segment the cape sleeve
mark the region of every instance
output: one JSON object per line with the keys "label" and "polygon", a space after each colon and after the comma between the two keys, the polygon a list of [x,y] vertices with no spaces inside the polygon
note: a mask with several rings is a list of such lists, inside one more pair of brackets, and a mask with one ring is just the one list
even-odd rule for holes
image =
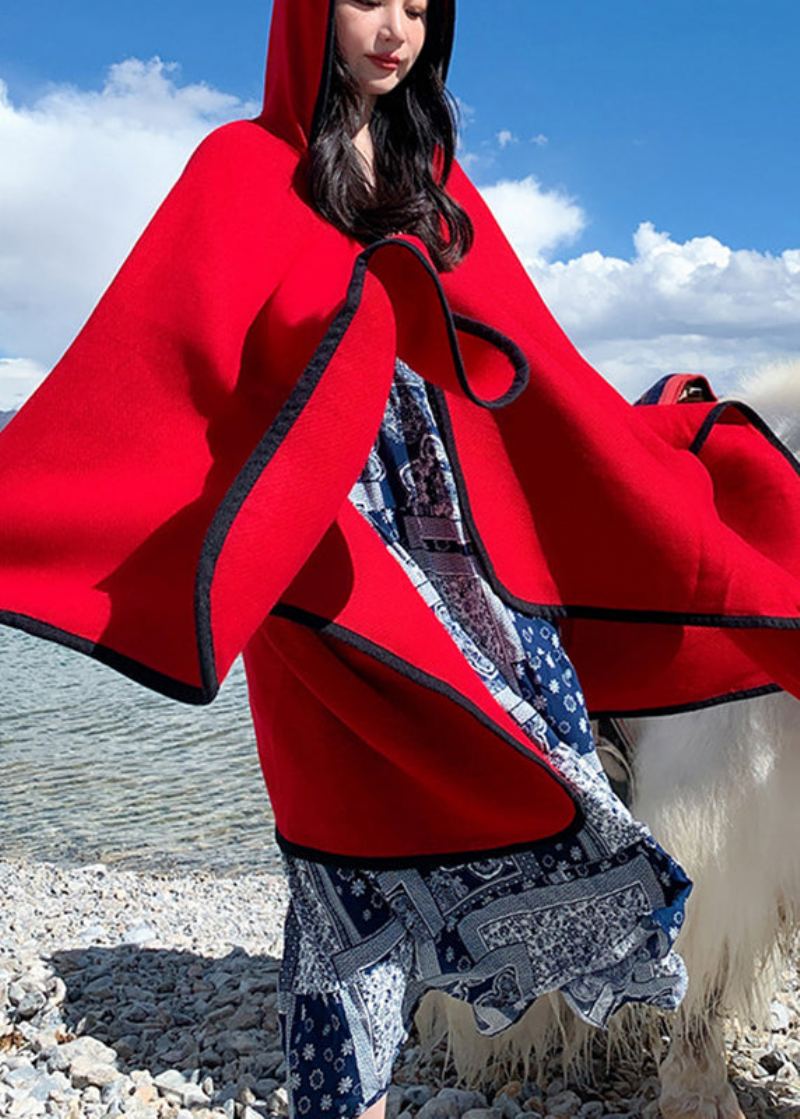
{"label": "cape sleeve", "polygon": [[[486,320],[516,342],[530,369],[529,383],[519,399],[497,414],[498,443],[535,499],[535,534],[519,533],[519,542],[533,541],[550,586],[524,575],[524,546],[507,547],[488,486],[473,499],[471,515],[512,580],[517,599],[565,608],[563,630],[592,712],[608,714],[660,711],[687,701],[778,686],[800,698],[800,461],[758,414],[743,401],[716,400],[704,377],[669,374],[634,406],[581,355],[548,308],[476,186],[455,160],[448,187],[473,220],[476,241],[461,266],[441,278],[450,306],[461,319]],[[462,409],[461,474],[480,480],[476,420],[468,426]],[[691,381],[697,391],[679,402],[680,391]],[[726,667],[703,664],[702,651]],[[653,656],[643,655],[646,640]]]}
{"label": "cape sleeve", "polygon": [[[164,695],[189,703],[210,703],[244,644],[323,535],[341,501],[359,455],[365,459],[372,434],[363,423],[342,462],[325,476],[325,493],[314,492],[314,437],[329,419],[331,393],[317,368],[294,382],[269,377],[268,356],[259,350],[258,317],[297,253],[303,233],[282,143],[250,121],[235,121],[217,128],[202,140],[70,346],[0,435],[0,622],[78,650]],[[319,407],[304,408],[312,392]],[[278,381],[287,389],[275,400]]]}

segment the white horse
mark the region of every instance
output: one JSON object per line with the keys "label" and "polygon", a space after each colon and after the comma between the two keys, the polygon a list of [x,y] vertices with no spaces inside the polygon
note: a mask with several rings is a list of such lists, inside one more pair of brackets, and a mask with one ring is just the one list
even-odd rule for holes
{"label": "white horse", "polygon": [[[673,1015],[631,1003],[612,1017],[607,1033],[591,1028],[573,1014],[557,992],[540,996],[517,1023],[492,1038],[478,1034],[469,1005],[442,992],[428,992],[414,1017],[423,1053],[430,1054],[444,1036],[459,1079],[472,1088],[511,1077],[518,1067],[527,1076],[533,1060],[537,1080],[554,1052],[560,1052],[565,1076],[590,1077],[594,1043],[604,1041],[608,1065],[617,1059],[639,1067],[649,1053],[659,1065],[660,1109],[665,1119],[744,1119],[728,1077],[724,1027],[727,1020],[733,1030],[766,1030],[772,998],[785,969],[793,966],[800,943],[800,700],[784,691],[683,713],[621,721],[631,747],[627,758],[594,727],[599,754],[611,780],[625,780],[631,814],[648,825],[657,840],[686,870],[695,885],[686,906],[686,919],[675,945],[686,963],[690,986],[680,1008]],[[749,402],[796,455],[800,452],[800,360],[766,366],[742,381],[727,398]],[[664,1056],[664,1028],[670,1041]]]}

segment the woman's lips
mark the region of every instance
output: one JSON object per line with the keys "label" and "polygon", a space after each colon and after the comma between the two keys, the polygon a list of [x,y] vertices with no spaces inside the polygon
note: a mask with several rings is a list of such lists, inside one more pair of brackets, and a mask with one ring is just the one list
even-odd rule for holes
{"label": "woman's lips", "polygon": [[368,55],[366,56],[377,65],[385,69],[390,70],[397,69],[400,63],[399,60],[392,60],[384,56]]}

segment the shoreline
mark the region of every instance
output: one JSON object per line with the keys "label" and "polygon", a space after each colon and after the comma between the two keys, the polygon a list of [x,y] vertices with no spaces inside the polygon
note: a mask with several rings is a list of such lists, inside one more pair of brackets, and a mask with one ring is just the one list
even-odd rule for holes
{"label": "shoreline", "polygon": [[[122,869],[99,861],[77,865],[16,858],[0,860],[0,896],[5,900],[0,912],[0,953],[7,944],[46,952],[51,944],[63,949],[67,940],[72,947],[133,945],[152,948],[179,948],[217,955],[224,945],[239,946],[250,952],[280,953],[284,912],[289,899],[283,875],[259,870],[225,877],[214,870],[188,870],[166,866],[159,869]],[[221,914],[230,916],[229,937],[222,936]]]}
{"label": "shoreline", "polygon": [[[100,862],[74,866],[7,858],[0,865],[0,1114],[11,1119],[114,1119],[258,1119],[289,1114],[277,1010],[277,991],[288,890],[284,875],[258,871],[223,878],[213,871],[126,871]],[[613,1067],[599,1089],[563,1084],[556,1056],[545,1086],[514,1080],[484,1094],[459,1087],[443,1041],[430,1060],[421,1059],[414,1032],[396,1060],[386,1119],[439,1119],[469,1115],[467,1119],[524,1119],[525,1115],[583,1119],[658,1119],[657,1080],[652,1060],[644,1073]],[[800,1116],[800,975],[793,975],[779,996],[774,1033],[729,1047],[731,1072],[748,1116]]]}

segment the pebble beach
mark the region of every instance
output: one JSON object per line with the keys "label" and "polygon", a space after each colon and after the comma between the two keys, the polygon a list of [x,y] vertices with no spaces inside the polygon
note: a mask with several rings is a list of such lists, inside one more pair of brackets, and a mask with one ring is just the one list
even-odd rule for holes
{"label": "pebble beach", "polygon": [[[211,872],[163,873],[123,870],[101,863],[73,866],[10,859],[0,865],[0,1116],[16,1119],[45,1116],[69,1119],[256,1119],[289,1114],[276,1004],[287,888],[282,875],[256,873],[224,878]],[[413,1031],[396,1062],[386,1119],[513,1119],[517,1116],[658,1119],[656,1066],[632,1069],[617,1063],[590,1089],[562,1081],[558,1060],[544,1083],[514,1080],[482,1093],[459,1085],[443,1041],[431,1057],[423,1059]],[[788,975],[772,1006],[772,1028],[766,1034],[736,1034],[729,1037],[730,1073],[746,1114],[776,1119],[800,1116],[800,980],[796,971]]]}

